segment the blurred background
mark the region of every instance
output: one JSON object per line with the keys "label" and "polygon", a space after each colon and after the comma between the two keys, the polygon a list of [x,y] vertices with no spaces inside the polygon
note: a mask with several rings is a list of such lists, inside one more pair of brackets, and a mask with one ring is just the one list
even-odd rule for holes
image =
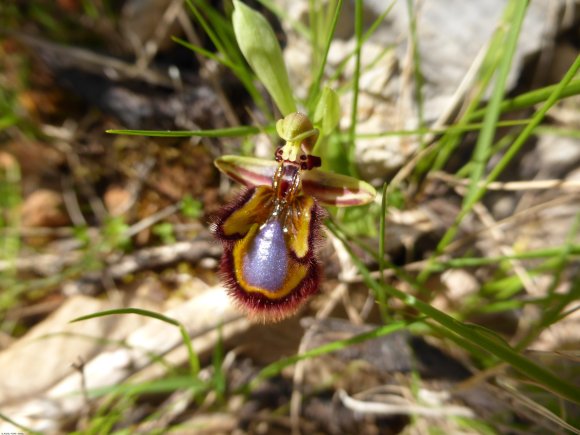
{"label": "blurred background", "polygon": [[[274,325],[252,325],[229,303],[217,273],[221,248],[207,230],[213,215],[240,190],[214,169],[213,159],[226,153],[270,158],[277,143],[270,129],[279,115],[261,86],[226,63],[244,67],[230,25],[231,1],[179,0],[13,0],[0,3],[0,371],[0,424],[1,432],[34,430],[49,433],[291,433],[374,434],[385,433],[578,433],[578,406],[528,383],[505,363],[466,343],[400,300],[388,300],[388,319],[374,301],[377,297],[337,236],[329,233],[319,249],[325,280],[320,292],[298,316]],[[505,73],[498,73],[508,43],[500,37],[513,21],[518,1],[469,2],[452,0],[340,2],[245,1],[266,16],[280,40],[295,95],[304,105],[322,60],[335,6],[342,5],[322,79],[337,91],[341,105],[339,128],[325,149],[333,170],[347,173],[352,162],[359,176],[379,189],[387,182],[386,217],[381,208],[382,195],[366,209],[329,213],[374,279],[402,290],[512,346],[577,388],[580,377],[579,263],[580,245],[580,83],[577,75],[565,85],[557,101],[463,221],[454,240],[441,251],[441,240],[463,208],[474,172],[491,173],[578,58],[580,48],[580,2],[572,0],[531,0]],[[179,328],[159,320],[133,314],[102,317],[71,324],[72,318],[127,306],[152,311],[179,321],[192,339],[199,362],[186,351]],[[485,113],[498,81],[503,83],[501,118],[490,136],[493,146],[474,158]],[[227,137],[195,136],[186,132],[238,126],[258,126],[261,133]],[[293,355],[330,344],[337,352],[297,362]],[[357,125],[351,163],[342,148],[353,119]],[[355,67],[356,44],[362,45],[360,75]],[[357,40],[355,18],[359,19],[365,38]],[[380,241],[380,222],[386,223],[386,236]],[[385,260],[375,254],[384,241]],[[135,130],[113,135],[106,130]]]}

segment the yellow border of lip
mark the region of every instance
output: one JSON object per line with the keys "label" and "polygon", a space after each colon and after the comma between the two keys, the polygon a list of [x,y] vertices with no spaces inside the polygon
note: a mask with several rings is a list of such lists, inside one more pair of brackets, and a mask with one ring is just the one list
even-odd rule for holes
{"label": "yellow border of lip", "polygon": [[249,200],[238,209],[231,214],[222,224],[223,233],[228,236],[236,234],[242,235],[247,234],[255,223],[265,221],[271,211],[272,200],[274,193],[272,188],[267,186],[259,186]]}
{"label": "yellow border of lip", "polygon": [[248,249],[259,228],[259,224],[254,224],[246,236],[235,244],[232,254],[236,279],[240,286],[245,292],[252,293],[258,293],[263,295],[270,299],[280,299],[291,293],[303,280],[307,275],[309,266],[300,264],[290,258],[286,276],[282,287],[273,291],[250,285],[245,279],[243,269],[243,264],[245,255],[248,251]]}
{"label": "yellow border of lip", "polygon": [[292,206],[290,218],[295,233],[294,237],[291,237],[289,243],[292,250],[298,258],[304,258],[308,253],[310,248],[309,245],[310,226],[312,214],[312,210],[314,206],[314,201],[311,197],[301,196],[297,198]]}

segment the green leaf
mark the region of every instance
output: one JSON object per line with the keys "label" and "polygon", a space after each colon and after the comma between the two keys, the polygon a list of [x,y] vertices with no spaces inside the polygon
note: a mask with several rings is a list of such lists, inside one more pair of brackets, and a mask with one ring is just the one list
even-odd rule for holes
{"label": "green leaf", "polygon": [[171,244],[176,242],[174,231],[174,225],[168,222],[163,222],[154,226],[152,230],[154,234],[158,236],[164,244]]}
{"label": "green leaf", "polygon": [[126,308],[106,310],[75,318],[69,322],[73,323],[86,320],[113,315],[133,314],[153,318],[175,326],[179,328],[180,334],[185,345],[188,353],[190,368],[193,378],[197,378],[200,368],[200,364],[198,355],[195,352],[192,345],[191,340],[184,325],[177,320],[168,317],[160,313],[138,308]]}
{"label": "green leaf", "polygon": [[210,130],[175,131],[165,130],[166,131],[148,130],[118,130],[116,129],[106,130],[106,133],[113,134],[158,137],[236,137],[259,133],[260,131],[259,127],[247,126],[240,126],[236,127]]}
{"label": "green leaf", "polygon": [[336,127],[340,119],[340,108],[338,96],[334,90],[329,87],[325,87],[317,104],[313,119],[315,124],[319,126],[323,136],[330,134]]}
{"label": "green leaf", "polygon": [[238,0],[234,0],[235,9],[232,18],[235,35],[241,51],[257,76],[266,88],[283,115],[287,115],[296,111],[296,104],[294,100],[280,46],[270,25],[264,17]]}

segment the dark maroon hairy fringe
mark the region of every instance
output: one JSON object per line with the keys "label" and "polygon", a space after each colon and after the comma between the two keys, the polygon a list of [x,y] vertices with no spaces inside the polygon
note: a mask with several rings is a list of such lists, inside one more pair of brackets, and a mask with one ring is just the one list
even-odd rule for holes
{"label": "dark maroon hairy fringe", "polygon": [[301,283],[285,297],[278,299],[270,299],[259,293],[249,293],[244,290],[237,281],[235,276],[233,254],[235,239],[219,237],[221,231],[220,224],[236,209],[251,197],[251,190],[226,207],[215,222],[216,228],[214,234],[224,242],[224,251],[220,264],[220,276],[230,295],[238,306],[252,319],[265,323],[279,321],[294,314],[307,299],[318,291],[321,273],[321,269],[316,257],[316,252],[322,239],[321,222],[326,215],[325,210],[315,201],[311,211],[312,215],[310,225],[309,243],[310,250],[304,258],[298,260],[292,251],[290,255],[303,264],[308,264],[308,273]]}

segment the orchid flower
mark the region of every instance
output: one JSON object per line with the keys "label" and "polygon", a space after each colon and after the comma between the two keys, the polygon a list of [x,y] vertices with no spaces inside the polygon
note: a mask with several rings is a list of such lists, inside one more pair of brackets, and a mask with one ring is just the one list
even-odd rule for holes
{"label": "orchid flower", "polygon": [[276,123],[277,133],[286,143],[275,151],[275,159],[269,160],[237,156],[223,156],[214,161],[217,168],[231,178],[247,187],[234,201],[223,208],[212,224],[212,233],[222,242],[224,250],[221,262],[221,274],[229,293],[239,307],[253,319],[264,322],[278,321],[295,313],[308,298],[318,290],[320,281],[320,267],[316,252],[321,238],[321,222],[326,214],[321,205],[344,207],[368,204],[376,195],[375,189],[367,183],[358,179],[321,170],[321,158],[310,154],[319,134],[306,116],[300,113],[292,113]]}

